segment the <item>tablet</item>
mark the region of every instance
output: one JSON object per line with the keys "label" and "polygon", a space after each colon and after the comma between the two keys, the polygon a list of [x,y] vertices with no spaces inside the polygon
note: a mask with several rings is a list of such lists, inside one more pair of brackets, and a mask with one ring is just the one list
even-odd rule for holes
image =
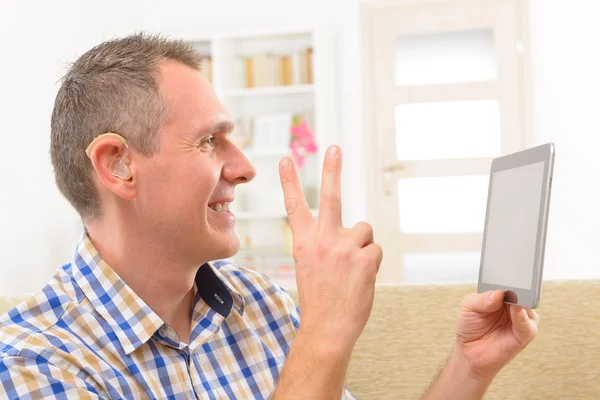
{"label": "tablet", "polygon": [[497,158],[492,161],[490,174],[485,222],[478,283],[478,293],[500,289],[505,290],[505,303],[520,305],[530,308],[537,308],[541,295],[546,233],[555,152],[553,142]]}

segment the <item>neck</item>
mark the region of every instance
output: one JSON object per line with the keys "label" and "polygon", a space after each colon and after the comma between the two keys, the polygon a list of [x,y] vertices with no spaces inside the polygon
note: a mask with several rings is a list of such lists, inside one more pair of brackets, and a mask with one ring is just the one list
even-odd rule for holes
{"label": "neck", "polygon": [[101,257],[151,309],[166,323],[176,331],[180,340],[189,344],[194,295],[194,281],[199,265],[193,265],[177,259],[168,248],[154,237],[141,230],[128,229],[129,224],[103,220],[92,222],[86,225],[88,234]]}

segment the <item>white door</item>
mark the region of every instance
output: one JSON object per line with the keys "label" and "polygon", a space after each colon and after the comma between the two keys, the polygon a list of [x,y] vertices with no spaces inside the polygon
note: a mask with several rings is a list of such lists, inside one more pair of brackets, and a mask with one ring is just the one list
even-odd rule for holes
{"label": "white door", "polygon": [[525,144],[523,132],[520,55],[522,48],[518,33],[519,19],[516,0],[452,0],[444,2],[419,2],[409,5],[369,9],[364,19],[366,61],[369,141],[371,188],[370,209],[377,239],[384,247],[384,258],[379,277],[380,282],[414,282],[476,279],[478,273],[490,164],[494,157],[521,149]]}

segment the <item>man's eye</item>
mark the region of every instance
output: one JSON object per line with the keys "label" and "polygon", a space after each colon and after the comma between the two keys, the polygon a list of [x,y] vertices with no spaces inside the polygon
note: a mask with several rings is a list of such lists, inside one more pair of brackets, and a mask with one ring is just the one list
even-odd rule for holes
{"label": "man's eye", "polygon": [[214,147],[215,145],[215,140],[216,140],[214,136],[211,136],[203,140],[199,143],[199,147],[210,146],[210,147]]}

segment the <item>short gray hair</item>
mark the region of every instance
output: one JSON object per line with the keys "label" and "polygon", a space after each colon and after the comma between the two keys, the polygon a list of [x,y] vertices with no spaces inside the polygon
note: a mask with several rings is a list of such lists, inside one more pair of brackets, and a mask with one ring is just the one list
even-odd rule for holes
{"label": "short gray hair", "polygon": [[168,101],[159,91],[159,62],[171,59],[200,71],[201,56],[192,45],[181,40],[174,40],[158,35],[138,33],[130,36],[104,42],[83,54],[71,67],[63,78],[55,102],[51,120],[51,134],[50,155],[58,188],[85,221],[101,217],[101,206],[92,177],[93,170],[91,162],[84,151],[95,137],[106,132],[115,132],[126,138],[130,147],[149,157],[158,151],[160,127],[172,116]]}

